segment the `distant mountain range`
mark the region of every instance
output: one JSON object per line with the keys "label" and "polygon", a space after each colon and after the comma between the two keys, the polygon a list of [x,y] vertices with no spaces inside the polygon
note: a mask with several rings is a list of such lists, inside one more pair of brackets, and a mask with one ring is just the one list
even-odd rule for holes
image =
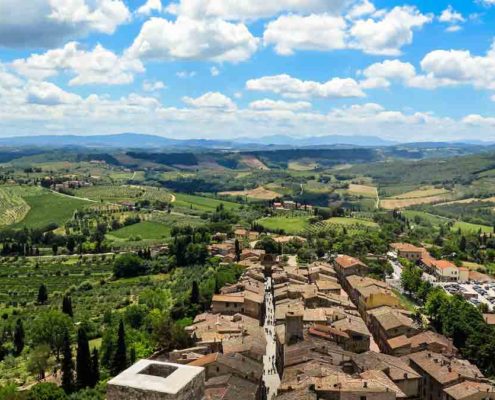
{"label": "distant mountain range", "polygon": [[257,138],[242,138],[230,140],[184,139],[173,139],[154,135],[130,133],[121,133],[123,134],[82,136],[74,135],[54,135],[24,136],[4,138],[0,138],[0,146],[16,146],[61,147],[73,146],[99,148],[103,147],[118,148],[154,148],[175,147],[198,148],[227,148],[248,147],[252,145],[264,146],[303,147],[329,145],[336,145],[367,146],[372,147],[393,145],[397,143],[372,136],[343,136],[335,135],[329,136],[296,138],[282,135],[276,135]]}
{"label": "distant mountain range", "polygon": [[409,143],[402,144],[374,136],[349,136],[337,135],[302,137],[297,138],[283,135],[275,135],[256,138],[243,137],[230,140],[184,139],[174,139],[155,135],[130,133],[107,135],[47,135],[0,138],[0,147],[32,147],[55,148],[74,147],[97,148],[113,148],[130,149],[134,148],[149,149],[231,149],[270,148],[276,149],[283,148],[297,148],[319,146],[333,146],[337,145],[346,146],[380,147],[397,146],[405,146],[409,148],[420,148],[468,147],[485,146],[493,144],[479,141],[454,142],[450,143],[444,142],[431,142]]}

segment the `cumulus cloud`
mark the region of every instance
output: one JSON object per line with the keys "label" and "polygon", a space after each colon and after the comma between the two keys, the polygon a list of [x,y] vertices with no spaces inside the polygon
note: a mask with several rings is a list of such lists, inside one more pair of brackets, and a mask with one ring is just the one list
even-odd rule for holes
{"label": "cumulus cloud", "polygon": [[[252,102],[248,108],[238,108],[230,98],[220,93],[210,92],[198,97],[185,97],[185,107],[164,106],[156,97],[139,95],[134,93],[118,98],[93,94],[84,98],[57,87],[52,83],[24,80],[15,76],[7,81],[0,80],[0,128],[4,134],[30,134],[35,130],[39,133],[99,133],[103,130],[109,133],[116,133],[131,129],[137,131],[149,133],[163,132],[176,137],[231,137],[233,131],[240,135],[247,136],[263,135],[268,131],[274,134],[313,135],[315,131],[325,134],[377,134],[381,136],[401,140],[419,140],[436,135],[444,139],[464,138],[471,132],[490,132],[493,137],[494,118],[472,115],[458,121],[439,117],[427,112],[406,112],[386,109],[378,104],[370,103],[334,108],[327,114],[311,109],[309,103],[304,101],[288,102],[266,99]],[[5,67],[1,67],[2,74],[11,74]]]}
{"label": "cumulus cloud", "polygon": [[325,13],[323,12],[336,13],[340,11],[345,7],[353,2],[352,0],[180,0],[179,2],[173,3],[168,7],[168,11],[174,14],[188,16],[194,18],[207,18],[216,17],[228,20],[247,20],[252,19],[265,18],[280,14],[289,12],[306,14],[311,13]]}
{"label": "cumulus cloud", "polygon": [[226,110],[232,110],[236,109],[236,105],[232,99],[219,92],[208,92],[199,97],[195,98],[187,97],[187,96],[182,99],[185,104],[198,108]]}
{"label": "cumulus cloud", "polygon": [[142,86],[144,91],[149,92],[156,92],[162,90],[166,88],[166,85],[161,81],[153,81],[145,80]]}
{"label": "cumulus cloud", "polygon": [[148,1],[136,10],[137,14],[147,16],[153,13],[154,12],[158,12],[158,13],[162,12],[163,7],[161,1],[162,0],[146,0]]}
{"label": "cumulus cloud", "polygon": [[354,79],[348,78],[344,79],[340,78],[334,78],[326,82],[322,83],[314,81],[304,81],[290,76],[286,74],[280,74],[282,75],[268,76],[256,79],[252,79],[246,82],[246,89],[253,91],[272,92],[290,98],[309,98],[313,97],[330,98],[343,98],[364,97],[365,95],[362,91],[358,83]]}
{"label": "cumulus cloud", "polygon": [[122,0],[29,0],[29,6],[24,6],[16,0],[0,0],[0,46],[12,47],[51,46],[60,43],[70,38],[86,36],[89,32],[99,32],[107,34],[112,34],[118,26],[129,20],[130,12]]}
{"label": "cumulus cloud", "polygon": [[281,16],[268,24],[263,36],[265,44],[270,45],[271,44],[275,45],[275,50],[278,54],[285,55],[293,54],[295,50],[332,50],[346,48],[346,34],[345,30],[347,25],[344,18],[327,14],[313,14],[308,16],[290,15]]}
{"label": "cumulus cloud", "polygon": [[466,20],[465,19],[462,15],[462,14],[453,9],[453,8],[450,4],[441,14],[439,17],[439,21],[441,22],[448,23],[456,23],[463,22]]}
{"label": "cumulus cloud", "polygon": [[50,50],[42,54],[34,54],[25,59],[18,59],[13,61],[12,65],[19,73],[32,79],[38,79],[42,80],[56,75],[62,72],[66,72],[75,76],[69,81],[69,85],[102,84],[126,84],[132,82],[135,73],[145,72],[142,64],[139,60],[129,58],[125,56],[120,57],[112,52],[104,48],[99,44],[91,51],[82,50],[77,42],[69,42],[63,48]]}
{"label": "cumulus cloud", "polygon": [[34,82],[29,82],[26,88],[27,102],[29,103],[43,105],[49,105],[72,104],[79,103],[82,99],[77,95],[66,92],[54,84],[47,82],[40,82],[32,81]]}
{"label": "cumulus cloud", "polygon": [[363,51],[370,54],[387,55],[400,55],[402,47],[412,43],[414,29],[419,29],[432,20],[431,16],[422,14],[416,7],[410,6],[398,6],[385,13],[378,13],[367,19],[356,20],[350,30],[351,37],[349,46]]}
{"label": "cumulus cloud", "polygon": [[406,45],[412,43],[414,30],[418,29],[432,20],[431,16],[422,14],[416,7],[408,6],[396,7],[389,11],[384,10],[376,11],[372,3],[365,1],[353,7],[345,16],[337,16],[326,13],[306,15],[284,15],[268,23],[263,36],[265,45],[274,45],[276,53],[284,55],[291,55],[297,50],[309,50],[328,51],[349,48],[358,49],[370,54],[397,55],[401,53],[401,48]]}
{"label": "cumulus cloud", "polygon": [[219,19],[197,20],[187,17],[180,16],[174,21],[154,17],[144,23],[139,34],[127,52],[131,57],[147,59],[164,60],[209,60],[219,62],[225,61],[234,63],[248,60],[257,49],[259,40],[252,35],[243,23],[230,23]]}
{"label": "cumulus cloud", "polygon": [[276,110],[295,111],[306,110],[311,108],[311,103],[306,101],[289,102],[280,100],[263,99],[261,100],[254,101],[249,104],[249,108],[256,110]]}

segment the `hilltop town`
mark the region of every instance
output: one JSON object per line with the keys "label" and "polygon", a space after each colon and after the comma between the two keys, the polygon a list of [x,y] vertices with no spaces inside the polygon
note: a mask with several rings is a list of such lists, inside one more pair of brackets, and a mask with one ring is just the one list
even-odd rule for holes
{"label": "hilltop town", "polygon": [[[177,369],[164,377],[160,372],[149,375],[163,378],[161,385],[151,386],[137,374],[148,375],[133,366],[109,382],[107,395],[109,400],[126,399],[262,399],[296,400],[324,399],[495,399],[495,387],[477,366],[462,358],[452,340],[426,327],[422,316],[406,309],[388,283],[369,277],[369,267],[358,259],[347,255],[338,255],[308,264],[299,264],[293,256],[285,259],[261,251],[255,252],[245,249],[239,262],[245,269],[238,282],[223,287],[213,296],[210,309],[196,316],[192,325],[185,328],[194,342],[191,347],[153,355],[146,363],[137,363],[144,368],[165,366]],[[424,249],[405,243],[392,243],[390,256],[422,260],[427,271],[436,274],[441,281],[463,282],[469,279],[438,264]],[[197,373],[190,382],[184,380],[178,393],[173,393],[167,381],[183,377],[182,371],[190,371]],[[224,243],[212,247],[222,252],[224,261],[234,254],[233,243]],[[259,236],[254,232],[235,232],[251,239]],[[429,264],[436,265],[437,270],[431,272]]]}

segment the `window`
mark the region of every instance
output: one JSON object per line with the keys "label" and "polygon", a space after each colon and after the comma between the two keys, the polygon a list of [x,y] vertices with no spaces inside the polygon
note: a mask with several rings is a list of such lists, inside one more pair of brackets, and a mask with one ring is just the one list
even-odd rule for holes
{"label": "window", "polygon": [[362,396],[361,395],[360,400],[366,400],[367,399],[366,396]]}

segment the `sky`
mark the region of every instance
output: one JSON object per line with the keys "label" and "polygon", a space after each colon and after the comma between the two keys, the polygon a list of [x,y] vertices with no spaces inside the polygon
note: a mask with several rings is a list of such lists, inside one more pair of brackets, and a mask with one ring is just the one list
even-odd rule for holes
{"label": "sky", "polygon": [[495,0],[171,0],[0,0],[0,136],[55,134],[91,135],[129,132],[155,134],[175,138],[229,139],[281,135],[298,137],[333,135],[369,135],[402,142],[415,141],[495,141]]}

